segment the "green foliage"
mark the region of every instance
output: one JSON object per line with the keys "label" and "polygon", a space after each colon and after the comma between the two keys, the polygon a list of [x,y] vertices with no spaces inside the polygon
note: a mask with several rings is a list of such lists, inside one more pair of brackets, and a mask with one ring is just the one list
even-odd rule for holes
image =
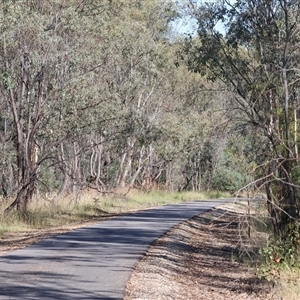
{"label": "green foliage", "polygon": [[236,191],[243,187],[246,184],[249,179],[239,172],[234,170],[230,170],[226,168],[221,168],[217,170],[212,179],[212,185],[214,189],[220,189],[221,191],[225,191],[232,192]]}
{"label": "green foliage", "polygon": [[38,186],[40,191],[43,193],[48,193],[51,191],[55,191],[59,189],[60,185],[60,177],[59,179],[56,173],[55,175],[55,170],[52,168],[41,168],[41,172],[39,176]]}
{"label": "green foliage", "polygon": [[[192,13],[198,22],[197,38],[192,37],[186,40],[185,46],[180,53],[180,57],[190,69],[205,76],[213,82],[222,81],[232,96],[230,106],[233,112],[231,119],[236,120],[245,125],[250,125],[258,137],[251,150],[254,163],[261,166],[264,170],[259,170],[255,178],[261,178],[261,184],[265,187],[269,203],[269,211],[273,220],[274,230],[279,237],[286,234],[285,227],[291,221],[299,220],[299,190],[297,169],[299,164],[298,157],[298,110],[297,106],[299,89],[298,74],[295,68],[298,64],[300,56],[299,46],[300,40],[295,24],[299,23],[300,17],[300,6],[298,1],[252,1],[240,0],[228,6],[227,1],[204,2],[194,2],[192,6]],[[232,168],[226,161],[221,162],[215,173],[214,179],[223,189],[232,190],[247,180],[247,169],[241,167],[240,160],[232,159]],[[224,32],[218,32],[216,24],[221,21],[224,26]],[[233,158],[237,157],[231,155],[234,149],[232,148],[224,154]],[[234,177],[237,185],[230,183]]]}
{"label": "green foliage", "polygon": [[[114,188],[137,187],[148,190],[156,186],[160,189],[175,191],[181,190],[198,191],[211,188],[212,174],[222,174],[224,164],[217,164],[228,144],[229,115],[218,107],[225,107],[228,98],[217,83],[208,83],[206,77],[189,71],[186,66],[175,66],[174,61],[180,45],[167,39],[171,32],[170,24],[178,15],[174,1],[169,0],[75,1],[49,1],[3,1],[0,10],[0,92],[3,100],[0,104],[0,182],[0,193],[5,196],[22,191],[7,212],[15,206],[23,213],[29,223],[42,223],[42,219],[48,219],[46,215],[36,221],[27,207],[34,195],[50,194],[58,198],[53,201],[59,201],[64,194],[76,198],[82,189],[89,188],[105,193],[113,192]],[[232,175],[224,173],[226,180],[222,184],[220,176],[215,178],[217,188],[220,182],[224,190],[231,190],[240,185],[241,178],[235,172],[244,174],[243,161],[233,167],[237,160],[236,155],[230,169],[237,182],[227,186]],[[92,207],[82,208],[84,214],[86,210],[91,212]],[[215,89],[219,90],[218,96],[211,92]]]}
{"label": "green foliage", "polygon": [[227,144],[217,163],[217,167],[212,177],[212,187],[215,189],[224,191],[233,192],[238,190],[252,181],[251,174],[249,168],[250,165],[248,161],[247,155],[247,151],[248,142],[247,137],[233,137]]}
{"label": "green foliage", "polygon": [[271,280],[276,280],[280,273],[280,270],[283,269],[288,268],[288,269],[292,268],[298,269],[300,266],[300,227],[299,223],[292,223],[287,226],[285,231],[284,238],[280,240],[273,239],[269,246],[260,249],[259,253],[261,261],[259,266],[257,268],[257,272],[260,278],[265,278]]}

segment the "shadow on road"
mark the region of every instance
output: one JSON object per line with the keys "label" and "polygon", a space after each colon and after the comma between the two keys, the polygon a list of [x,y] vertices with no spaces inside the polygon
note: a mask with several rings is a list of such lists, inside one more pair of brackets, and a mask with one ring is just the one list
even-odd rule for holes
{"label": "shadow on road", "polygon": [[72,299],[122,299],[126,283],[134,267],[148,248],[150,244],[173,226],[186,219],[194,216],[214,206],[215,201],[167,206],[144,211],[116,218],[97,224],[70,232],[42,241],[23,249],[15,251],[5,256],[0,257],[0,299],[55,299],[59,300]]}

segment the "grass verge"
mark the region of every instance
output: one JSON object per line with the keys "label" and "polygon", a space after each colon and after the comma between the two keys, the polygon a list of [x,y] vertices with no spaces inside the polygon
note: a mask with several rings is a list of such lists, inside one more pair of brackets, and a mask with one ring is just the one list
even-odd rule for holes
{"label": "grass verge", "polygon": [[15,232],[19,232],[30,231],[34,229],[41,229],[58,227],[73,224],[83,223],[101,219],[101,218],[135,211],[163,205],[185,202],[195,200],[212,199],[231,196],[229,194],[212,191],[200,193],[192,192],[170,193],[162,191],[153,191],[145,192],[134,189],[128,191],[120,191],[104,196],[94,191],[85,192],[78,196],[74,197],[69,196],[56,201],[52,200],[39,199],[35,199],[30,203],[26,214],[21,214],[15,211],[11,212],[8,216],[4,217],[4,210],[12,199],[1,202],[0,228],[0,237]]}

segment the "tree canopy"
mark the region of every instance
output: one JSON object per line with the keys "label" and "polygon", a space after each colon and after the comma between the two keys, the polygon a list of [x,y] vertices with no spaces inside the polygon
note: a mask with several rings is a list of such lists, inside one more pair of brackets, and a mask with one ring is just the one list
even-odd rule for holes
{"label": "tree canopy", "polygon": [[[17,0],[0,2],[0,123],[1,152],[0,168],[1,196],[13,200],[6,210],[7,214],[15,207],[22,212],[26,212],[28,202],[33,198],[48,197],[57,201],[66,194],[78,195],[83,189],[94,189],[101,193],[106,193],[118,188],[137,186],[147,190],[154,187],[172,190],[192,189],[197,190],[210,188],[216,185],[214,181],[219,159],[227,144],[220,142],[219,137],[228,136],[228,114],[219,110],[219,103],[226,103],[221,90],[217,98],[212,91],[212,85],[201,75],[189,72],[188,67],[176,65],[176,55],[182,44],[172,32],[172,23],[180,14],[175,2],[162,0],[148,1],[56,1]],[[223,189],[234,189],[228,183]]]}
{"label": "tree canopy", "polygon": [[[212,81],[221,80],[232,94],[232,102],[231,106],[240,122],[246,125],[254,131],[260,142],[254,149],[257,153],[255,159],[258,164],[256,183],[265,188],[267,196],[269,209],[276,234],[284,236],[289,224],[298,224],[300,204],[299,199],[299,179],[298,174],[299,164],[298,149],[299,85],[299,27],[300,7],[298,1],[281,0],[263,1],[246,1],[240,0],[233,2],[224,0],[211,3],[201,3],[194,1],[189,1],[192,12],[198,21],[198,37],[187,40],[184,53],[188,53],[185,59],[190,69],[207,76]],[[215,26],[218,22],[222,22],[224,29],[224,33],[219,32]]]}

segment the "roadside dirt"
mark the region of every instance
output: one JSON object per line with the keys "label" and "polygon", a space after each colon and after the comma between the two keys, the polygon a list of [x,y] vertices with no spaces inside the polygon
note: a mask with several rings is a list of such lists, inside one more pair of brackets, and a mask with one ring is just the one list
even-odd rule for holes
{"label": "roadside dirt", "polygon": [[241,219],[238,212],[223,208],[214,210],[196,217],[175,227],[152,245],[144,258],[140,261],[127,285],[125,300],[146,300],[154,299],[165,300],[169,299],[184,300],[193,299],[204,300],[242,300],[275,299],[275,290],[272,283],[259,280],[252,269],[243,263],[239,262],[239,256],[241,252],[242,243],[237,221]]}

